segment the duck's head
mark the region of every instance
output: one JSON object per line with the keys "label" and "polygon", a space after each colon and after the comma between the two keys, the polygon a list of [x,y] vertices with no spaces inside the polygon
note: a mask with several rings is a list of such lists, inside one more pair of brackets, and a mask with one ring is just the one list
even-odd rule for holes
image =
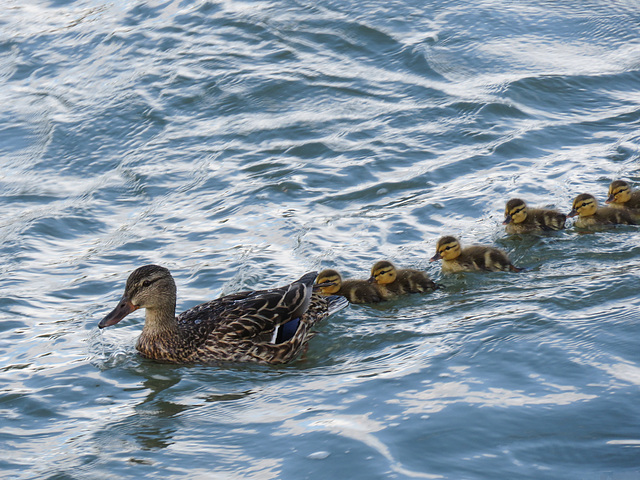
{"label": "duck's head", "polygon": [[439,239],[436,246],[436,254],[429,261],[435,261],[439,259],[448,260],[452,260],[458,257],[461,253],[461,247],[459,241],[455,237],[451,236],[446,236]]}
{"label": "duck's head", "polygon": [[526,219],[527,215],[527,207],[526,203],[522,200],[518,198],[515,198],[508,201],[506,205],[505,212],[505,219],[502,224],[508,224],[512,222],[517,224],[522,222]]}
{"label": "duck's head", "polygon": [[625,181],[621,180],[616,180],[611,183],[609,188],[608,197],[605,203],[623,203],[628,202],[631,198],[631,188],[629,184]]}
{"label": "duck's head", "polygon": [[397,277],[397,272],[395,266],[389,261],[384,260],[382,261],[378,261],[372,268],[371,272],[371,276],[369,279],[369,283],[374,283],[382,285],[389,284],[395,281]]}
{"label": "duck's head", "polygon": [[330,269],[325,269],[318,274],[316,281],[316,285],[330,284],[326,286],[319,286],[320,292],[324,295],[331,295],[335,294],[340,290],[342,279],[340,274],[336,270]]}
{"label": "duck's head", "polygon": [[598,207],[596,199],[592,195],[584,193],[579,195],[574,199],[571,212],[566,217],[573,217],[577,215],[582,216],[588,216],[592,215],[596,212]]}
{"label": "duck's head", "polygon": [[173,308],[173,314],[175,310],[176,285],[168,269],[155,265],[146,265],[135,270],[131,273],[126,283],[125,291],[117,306],[98,324],[99,328],[115,325],[127,315],[140,308],[145,308],[150,310],[158,308]]}

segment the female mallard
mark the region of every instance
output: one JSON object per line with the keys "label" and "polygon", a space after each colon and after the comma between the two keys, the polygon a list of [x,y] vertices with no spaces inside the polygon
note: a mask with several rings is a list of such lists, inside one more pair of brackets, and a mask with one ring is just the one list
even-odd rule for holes
{"label": "female mallard", "polygon": [[546,209],[529,209],[524,201],[518,198],[514,198],[507,202],[505,210],[505,218],[504,223],[506,232],[510,234],[519,234],[543,231],[560,230],[564,228],[566,219],[566,215],[554,210]]}
{"label": "female mallard", "polygon": [[455,237],[449,236],[445,236],[438,240],[436,248],[436,253],[430,260],[432,262],[442,258],[442,272],[449,273],[479,271],[509,271],[518,272],[523,269],[514,266],[505,252],[497,248],[486,246],[470,246],[462,249],[459,242]]}
{"label": "female mallard", "polygon": [[319,286],[320,292],[324,295],[339,295],[345,297],[349,302],[357,304],[370,303],[376,303],[384,300],[377,286],[365,280],[352,279],[343,281],[341,275],[335,270],[331,269],[327,269],[320,272],[315,283],[325,286]]}
{"label": "female mallard", "polygon": [[625,209],[606,207],[599,208],[596,199],[592,195],[584,193],[579,195],[574,199],[571,212],[566,216],[570,217],[579,216],[574,225],[579,228],[593,228],[611,226],[619,224],[633,225],[637,224],[629,211]]}
{"label": "female mallard", "polygon": [[376,263],[372,268],[369,282],[374,283],[378,288],[384,299],[391,299],[400,296],[413,293],[423,293],[435,290],[438,286],[430,279],[426,273],[415,269],[398,269],[389,261],[383,260]]}
{"label": "female mallard", "polygon": [[626,181],[620,180],[616,180],[611,183],[609,189],[609,195],[605,203],[614,208],[626,209],[631,213],[635,220],[640,220],[640,190],[632,190],[630,186]]}
{"label": "female mallard", "polygon": [[155,265],[146,265],[133,271],[127,280],[124,294],[117,307],[100,322],[98,327],[102,328],[116,324],[131,312],[140,308],[146,308],[144,327],[135,347],[145,357],[163,362],[182,363],[221,361],[252,362],[271,364],[285,363],[291,360],[300,352],[311,336],[310,329],[317,322],[347,305],[343,298],[312,295],[315,272],[309,273],[287,286],[268,290],[239,292],[201,304],[175,316],[176,300],[176,286],[173,278],[166,268]]}

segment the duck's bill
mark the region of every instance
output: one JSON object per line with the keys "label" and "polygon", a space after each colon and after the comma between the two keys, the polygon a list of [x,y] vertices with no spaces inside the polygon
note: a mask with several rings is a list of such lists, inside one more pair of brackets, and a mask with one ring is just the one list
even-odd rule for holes
{"label": "duck's bill", "polygon": [[123,296],[117,306],[106,316],[99,322],[98,327],[100,329],[117,324],[119,322],[126,316],[139,308],[131,303],[131,301],[125,296]]}
{"label": "duck's bill", "polygon": [[610,204],[611,203],[615,200],[615,196],[614,195],[610,195],[605,202],[606,204]]}
{"label": "duck's bill", "polygon": [[442,258],[439,252],[437,252],[430,260],[430,262],[436,261]]}
{"label": "duck's bill", "polygon": [[572,209],[567,215],[568,218],[576,216],[578,213],[576,209]]}
{"label": "duck's bill", "polygon": [[375,276],[371,276],[367,281],[372,284],[377,283],[376,280]]}
{"label": "duck's bill", "polygon": [[505,215],[505,220],[503,222],[504,225],[509,224],[512,220],[512,219],[511,215],[507,215],[506,217]]}

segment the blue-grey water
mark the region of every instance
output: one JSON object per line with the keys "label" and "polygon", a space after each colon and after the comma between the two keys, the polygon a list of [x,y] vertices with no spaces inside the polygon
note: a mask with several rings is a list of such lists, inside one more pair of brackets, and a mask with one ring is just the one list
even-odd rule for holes
{"label": "blue-grey water", "polygon": [[[636,226],[585,234],[572,229],[549,235],[506,236],[501,225],[505,201],[514,196],[568,213],[574,195],[589,191],[603,202],[610,180],[621,178],[640,185],[640,2],[631,0],[503,1],[189,1],[7,0],[0,14],[0,457],[0,477],[20,479],[329,479],[640,479],[640,232]],[[138,266],[154,262],[169,267],[178,283],[178,311],[240,289],[281,286],[312,270],[334,266],[348,277],[366,277],[373,262],[387,257],[401,266],[426,269],[445,289],[375,306],[351,306],[323,322],[305,354],[289,365],[160,365],[137,356],[134,346],[144,320],[138,311],[116,326],[99,332],[96,324],[118,301],[128,274]],[[526,272],[442,276],[439,263],[429,263],[439,235],[456,234],[464,244],[485,243],[503,247]]]}

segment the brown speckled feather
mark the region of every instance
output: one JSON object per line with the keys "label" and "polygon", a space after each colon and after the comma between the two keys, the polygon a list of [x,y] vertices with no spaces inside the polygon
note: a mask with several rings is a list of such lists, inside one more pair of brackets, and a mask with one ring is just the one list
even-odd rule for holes
{"label": "brown speckled feather", "polygon": [[[311,337],[310,330],[315,323],[345,306],[347,302],[340,297],[324,297],[313,294],[313,282],[316,276],[314,271],[289,285],[268,290],[242,292],[230,295],[196,306],[175,317],[175,285],[169,271],[159,266],[145,266],[133,272],[129,279],[120,305],[98,325],[102,328],[116,323],[128,313],[138,308],[147,308],[145,325],[136,347],[143,356],[164,362],[181,363],[222,361],[255,362],[273,364],[288,362],[296,356]],[[295,330],[287,337],[276,344],[278,331],[289,323]]]}

